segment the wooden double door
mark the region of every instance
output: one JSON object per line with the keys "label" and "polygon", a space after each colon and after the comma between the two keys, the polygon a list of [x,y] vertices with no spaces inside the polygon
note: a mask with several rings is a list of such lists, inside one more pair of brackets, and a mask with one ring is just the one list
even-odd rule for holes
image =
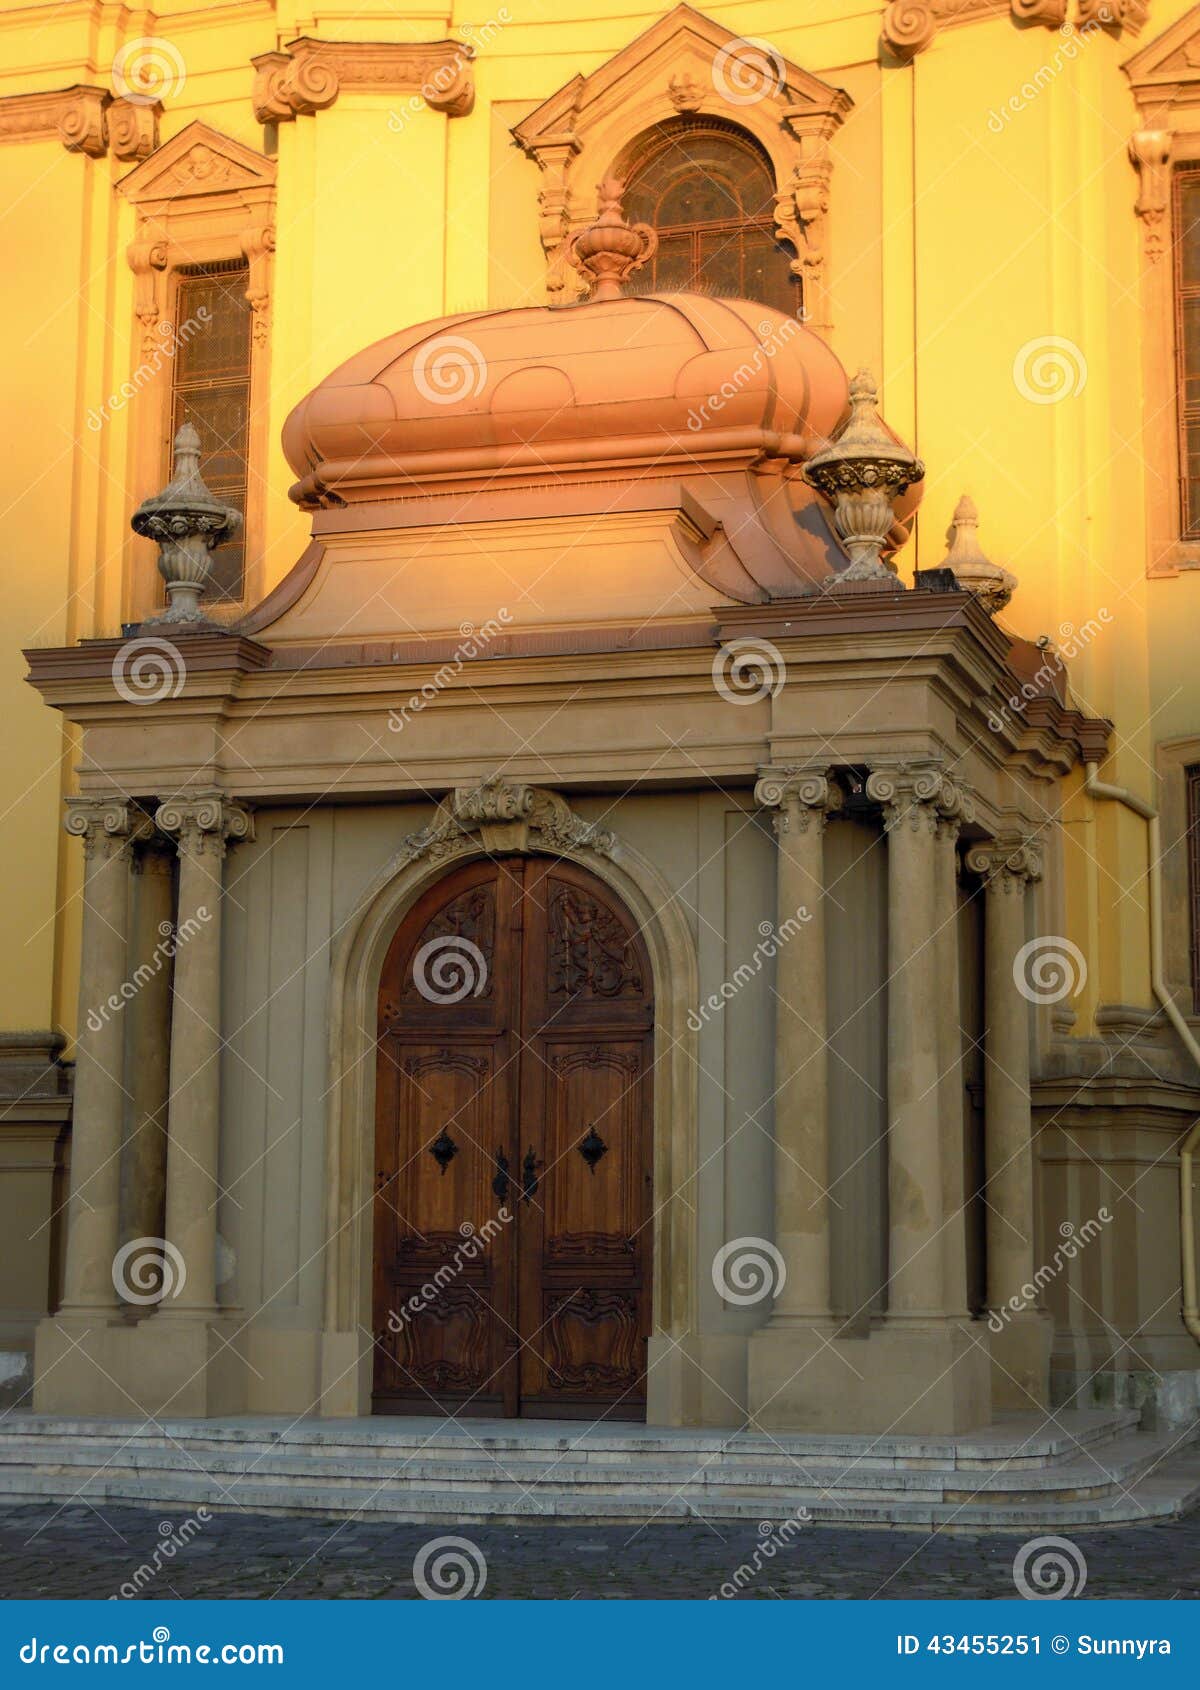
{"label": "wooden double door", "polygon": [[653,987],[646,949],[628,912],[602,883],[574,865],[553,858],[512,856],[471,862],[437,882],[408,914],[389,949],[380,984],[377,1069],[373,1407],[376,1412],[645,1419],[646,1352],[651,1314]]}

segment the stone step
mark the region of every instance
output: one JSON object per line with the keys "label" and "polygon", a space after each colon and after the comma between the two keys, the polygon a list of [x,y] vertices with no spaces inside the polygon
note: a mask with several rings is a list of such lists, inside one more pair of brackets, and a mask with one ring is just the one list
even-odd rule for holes
{"label": "stone step", "polygon": [[362,1491],[333,1485],[277,1487],[267,1483],[240,1481],[233,1502],[203,1475],[165,1474],[136,1477],[93,1472],[80,1482],[56,1480],[51,1474],[9,1472],[2,1489],[11,1500],[100,1501],[193,1511],[199,1506],[273,1514],[387,1520],[437,1525],[482,1523],[515,1524],[547,1519],[620,1524],[680,1519],[769,1521],[775,1528],[805,1508],[813,1524],[847,1524],[927,1530],[1031,1532],[1124,1525],[1176,1518],[1200,1502],[1200,1460],[1194,1455],[1173,1461],[1113,1497],[1100,1501],[1038,1501],[1032,1505],[999,1506],[980,1502],[900,1501],[893,1497],[845,1501],[799,1488],[765,1498],[728,1496],[600,1497],[554,1494],[530,1497],[514,1486],[469,1496],[438,1490],[395,1491],[384,1488],[364,1500]]}
{"label": "stone step", "polygon": [[424,1447],[407,1456],[392,1450],[380,1457],[331,1455],[325,1448],[293,1444],[201,1450],[193,1440],[182,1446],[167,1440],[54,1440],[7,1437],[0,1439],[0,1495],[10,1469],[60,1475],[99,1467],[112,1475],[203,1473],[232,1485],[244,1477],[275,1485],[332,1481],[342,1487],[443,1488],[457,1492],[518,1486],[526,1488],[660,1495],[683,1489],[768,1495],[795,1488],[869,1496],[888,1492],[938,1499],[993,1495],[1014,1500],[1051,1492],[1074,1498],[1107,1494],[1116,1486],[1128,1486],[1154,1459],[1161,1445],[1152,1435],[1138,1434],[1104,1444],[1100,1456],[1085,1448],[1074,1462],[1049,1469],[970,1470],[945,1466],[868,1470],[857,1461],[776,1461],[769,1464],[729,1463],[714,1455],[665,1465],[651,1453],[635,1463],[580,1462],[563,1454],[535,1457],[526,1449],[510,1455],[491,1450]]}

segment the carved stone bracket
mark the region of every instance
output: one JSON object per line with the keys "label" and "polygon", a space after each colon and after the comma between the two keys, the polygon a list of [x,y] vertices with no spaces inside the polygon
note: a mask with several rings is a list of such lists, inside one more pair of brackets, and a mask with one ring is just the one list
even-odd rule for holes
{"label": "carved stone bracket", "polygon": [[69,152],[79,152],[98,159],[110,151],[121,160],[141,160],[157,147],[159,117],[163,108],[159,102],[142,104],[114,98],[108,90],[90,85],[75,85],[64,90],[0,97],[0,143],[58,139]]}
{"label": "carved stone bracket", "polygon": [[1042,848],[1036,839],[1011,837],[984,842],[973,846],[966,853],[965,864],[969,870],[981,876],[994,890],[1007,894],[1023,893],[1027,885],[1041,878],[1043,870]]}
{"label": "carved stone bracket", "polygon": [[1171,161],[1175,137],[1170,129],[1140,129],[1133,134],[1129,143],[1129,155],[1139,175],[1139,192],[1134,209],[1142,224],[1144,253],[1148,263],[1155,263],[1163,255],[1167,242],[1167,215],[1170,195]]}
{"label": "carved stone bracket", "polygon": [[202,792],[177,796],[160,804],[155,814],[155,821],[161,832],[177,837],[179,854],[224,856],[227,841],[253,840],[254,834],[253,818],[248,810],[219,791],[208,790]]}
{"label": "carved stone bracket", "polygon": [[439,806],[434,822],[404,838],[395,864],[399,867],[422,858],[441,863],[479,848],[489,852],[540,850],[559,854],[585,848],[610,856],[616,844],[615,834],[579,818],[560,794],[496,775],[473,787],[456,788]]}
{"label": "carved stone bracket", "polygon": [[[1049,29],[1068,29],[1068,0],[889,0],[883,19],[880,44],[894,57],[908,63],[930,45],[939,30],[1009,13],[1019,24],[1040,24]],[[1100,27],[1115,33],[1138,33],[1147,14],[1147,0],[1076,0],[1075,24],[1080,32]]]}
{"label": "carved stone bracket", "polygon": [[829,816],[842,806],[841,790],[825,770],[788,765],[760,769],[753,796],[758,804],[776,811],[771,821],[777,834],[794,831],[807,832],[810,827],[824,828]]}
{"label": "carved stone bracket", "polygon": [[336,42],[300,37],[279,50],[256,56],[252,61],[256,73],[252,97],[255,114],[260,124],[286,122],[329,108],[343,90],[417,95],[433,110],[454,117],[467,115],[474,107],[474,86],[472,72],[473,48],[465,43],[448,40],[425,44]]}

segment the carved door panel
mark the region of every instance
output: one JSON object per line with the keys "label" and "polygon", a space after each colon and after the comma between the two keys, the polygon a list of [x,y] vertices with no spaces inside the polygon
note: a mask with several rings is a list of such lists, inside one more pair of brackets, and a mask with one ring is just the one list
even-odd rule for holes
{"label": "carved door panel", "polygon": [[377,1071],[373,1407],[378,1411],[510,1415],[517,1413],[515,1243],[502,1181],[510,1157],[517,1079],[514,993],[519,976],[519,927],[513,922],[521,881],[492,863],[480,863],[446,877],[420,901],[393,941],[381,977]]}
{"label": "carved door panel", "polygon": [[628,917],[593,879],[569,864],[538,858],[526,867],[523,1017],[527,1038],[521,1065],[523,1168],[532,1161],[539,1187],[530,1202],[522,1200],[519,1272],[521,1413],[532,1416],[644,1419],[646,1354],[651,1308],[650,1046],[653,1017],[648,959]]}
{"label": "carved door panel", "polygon": [[651,1309],[651,1050],[653,1011],[648,958],[628,916],[593,877],[559,860],[513,858],[471,864],[439,881],[411,912],[392,943],[381,979],[377,1095],[378,1172],[375,1226],[375,1409],[385,1412],[644,1418],[646,1351]]}

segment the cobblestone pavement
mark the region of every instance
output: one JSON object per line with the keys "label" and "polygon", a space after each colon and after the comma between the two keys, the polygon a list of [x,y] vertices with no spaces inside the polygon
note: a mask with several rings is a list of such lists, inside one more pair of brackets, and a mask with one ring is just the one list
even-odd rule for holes
{"label": "cobblestone pavement", "polygon": [[[799,1527],[763,1536],[755,1526],[675,1524],[640,1528],[546,1525],[441,1527],[217,1513],[207,1519],[121,1507],[36,1505],[9,1508],[0,1514],[0,1598],[106,1598],[118,1593],[146,1600],[181,1598],[417,1598],[413,1559],[430,1541],[453,1534],[473,1544],[486,1560],[485,1598],[568,1599],[573,1597],[701,1599],[732,1590],[743,1599],[864,1598],[1013,1598],[1013,1560],[1023,1541],[1019,1535],[926,1536],[907,1532]],[[1085,1598],[1195,1598],[1200,1596],[1200,1514],[1183,1522],[1101,1533],[1079,1533],[1071,1538],[1086,1560]]]}

